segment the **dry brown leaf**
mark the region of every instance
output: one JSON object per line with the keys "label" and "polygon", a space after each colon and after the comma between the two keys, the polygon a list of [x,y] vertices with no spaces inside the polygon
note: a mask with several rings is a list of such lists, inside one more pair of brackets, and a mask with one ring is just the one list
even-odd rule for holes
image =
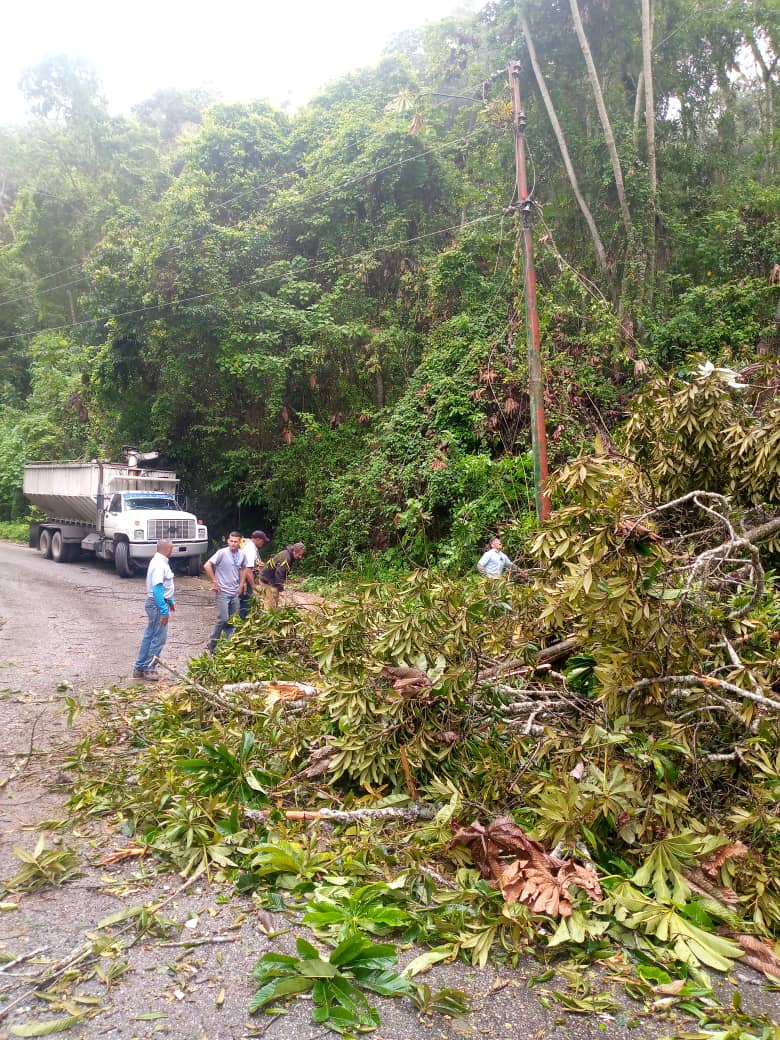
{"label": "dry brown leaf", "polygon": [[774,952],[771,940],[763,940],[751,935],[736,933],[727,933],[745,952],[741,961],[756,970],[774,978],[780,978],[780,960]]}
{"label": "dry brown leaf", "polygon": [[701,864],[701,870],[711,877],[715,878],[720,868],[729,858],[742,857],[748,855],[748,849],[741,841],[737,841],[724,846],[714,852],[705,860]]}
{"label": "dry brown leaf", "polygon": [[[474,862],[484,877],[500,888],[507,904],[519,902],[530,907],[535,912],[558,916],[569,916],[572,912],[571,886],[575,885],[595,899],[602,899],[602,891],[597,876],[592,868],[553,856],[538,842],[528,837],[509,816],[495,819],[487,828],[477,821],[455,833],[451,842],[469,847]],[[500,857],[509,853],[516,858],[510,860]]]}
{"label": "dry brown leaf", "polygon": [[430,685],[430,680],[424,671],[415,668],[403,666],[384,666],[381,672],[381,676],[395,680],[414,679]]}
{"label": "dry brown leaf", "polygon": [[703,874],[700,868],[691,868],[683,871],[685,877],[692,890],[727,906],[737,906],[740,902],[739,897],[734,890],[717,884]]}

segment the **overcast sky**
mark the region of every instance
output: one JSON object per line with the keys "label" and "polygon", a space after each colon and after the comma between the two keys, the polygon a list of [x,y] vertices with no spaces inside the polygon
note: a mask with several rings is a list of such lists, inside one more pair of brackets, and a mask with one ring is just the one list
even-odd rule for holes
{"label": "overcast sky", "polygon": [[228,101],[267,97],[278,105],[303,103],[323,84],[351,70],[376,63],[386,42],[399,32],[437,20],[457,10],[476,10],[484,0],[253,0],[79,0],[11,0],[4,8],[0,47],[0,125],[26,119],[26,104],[17,86],[23,70],[50,55],[63,53],[89,61],[96,71],[113,114],[127,113],[132,106],[160,89],[204,86]]}

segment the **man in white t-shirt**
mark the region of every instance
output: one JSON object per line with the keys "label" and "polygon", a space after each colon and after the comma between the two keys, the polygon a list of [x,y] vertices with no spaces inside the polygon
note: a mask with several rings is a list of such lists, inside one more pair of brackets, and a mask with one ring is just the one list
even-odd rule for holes
{"label": "man in white t-shirt", "polygon": [[133,677],[151,681],[158,681],[157,661],[167,640],[169,617],[175,610],[174,587],[174,578],[169,559],[173,551],[173,543],[169,540],[160,540],[157,544],[155,553],[148,566],[146,580],[146,601],[145,608],[148,621],[133,670]]}
{"label": "man in white t-shirt", "polygon": [[263,530],[254,530],[249,539],[242,540],[241,547],[246,557],[247,571],[247,587],[240,597],[240,608],[239,613],[241,618],[245,620],[248,615],[257,577],[264,564],[259,554],[270,540]]}

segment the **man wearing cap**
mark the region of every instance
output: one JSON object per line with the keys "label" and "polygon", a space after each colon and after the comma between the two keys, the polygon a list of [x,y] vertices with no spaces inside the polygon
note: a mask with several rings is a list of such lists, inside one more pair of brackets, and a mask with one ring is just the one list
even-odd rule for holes
{"label": "man wearing cap", "polygon": [[279,552],[271,556],[260,573],[260,581],[263,593],[264,605],[266,609],[278,609],[280,593],[284,590],[288,574],[294,563],[301,559],[305,552],[305,544],[300,542],[289,545]]}
{"label": "man wearing cap", "polygon": [[246,558],[247,574],[247,586],[239,598],[240,604],[239,615],[243,621],[248,615],[252,599],[260,571],[265,566],[259,554],[270,540],[263,530],[254,530],[249,539],[242,540],[241,547]]}

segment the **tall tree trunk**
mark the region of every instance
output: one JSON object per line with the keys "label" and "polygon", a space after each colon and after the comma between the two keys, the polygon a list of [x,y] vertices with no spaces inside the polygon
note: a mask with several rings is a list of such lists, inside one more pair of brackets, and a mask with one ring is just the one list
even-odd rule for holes
{"label": "tall tree trunk", "polygon": [[[4,180],[0,187],[0,215],[7,225],[10,231],[12,239],[16,241],[16,233],[10,218],[10,207],[5,205],[6,193],[6,184]],[[8,196],[9,204],[11,200],[9,195]]]}
{"label": "tall tree trunk", "polygon": [[614,137],[604,101],[596,69],[582,23],[577,0],[569,0],[574,26],[585,61],[589,77],[613,170],[622,219],[627,235],[630,236],[632,223],[626,197],[621,168]]}
{"label": "tall tree trunk", "polygon": [[651,10],[651,0],[642,0],[642,40],[643,68],[648,174],[652,208],[655,209],[655,199],[657,188],[654,97],[652,67],[653,17]]}
{"label": "tall tree trunk", "polygon": [[605,249],[592,214],[586,200],[580,191],[575,171],[568,150],[564,135],[545,82],[541,68],[538,62],[529,26],[525,16],[520,14],[520,23],[539,90],[542,97],[559,146],[564,165],[575,197],[589,229],[600,270],[611,282]]}
{"label": "tall tree trunk", "polygon": [[657,175],[655,135],[655,118],[652,61],[653,27],[653,12],[651,8],[651,0],[641,0],[643,72],[642,76],[644,85],[647,159],[649,192],[649,201],[647,219],[647,241],[648,275],[647,279],[648,299],[652,299],[652,291],[655,273],[655,237],[656,215]]}
{"label": "tall tree trunk", "polygon": [[639,148],[639,137],[641,112],[644,102],[644,77],[642,72],[640,71],[638,78],[636,90],[632,128],[632,143],[634,152],[638,154]]}
{"label": "tall tree trunk", "polygon": [[766,60],[756,35],[756,31],[754,30],[746,37],[751,52],[758,67],[764,86],[764,105],[759,107],[759,112],[762,117],[762,128],[767,140],[767,165],[771,168],[772,148],[771,144],[774,126],[774,81],[775,71],[778,65],[778,55],[773,55],[770,63]]}
{"label": "tall tree trunk", "polygon": [[385,405],[385,388],[383,374],[381,365],[378,358],[374,374],[375,380],[375,396],[377,408],[382,409]]}

